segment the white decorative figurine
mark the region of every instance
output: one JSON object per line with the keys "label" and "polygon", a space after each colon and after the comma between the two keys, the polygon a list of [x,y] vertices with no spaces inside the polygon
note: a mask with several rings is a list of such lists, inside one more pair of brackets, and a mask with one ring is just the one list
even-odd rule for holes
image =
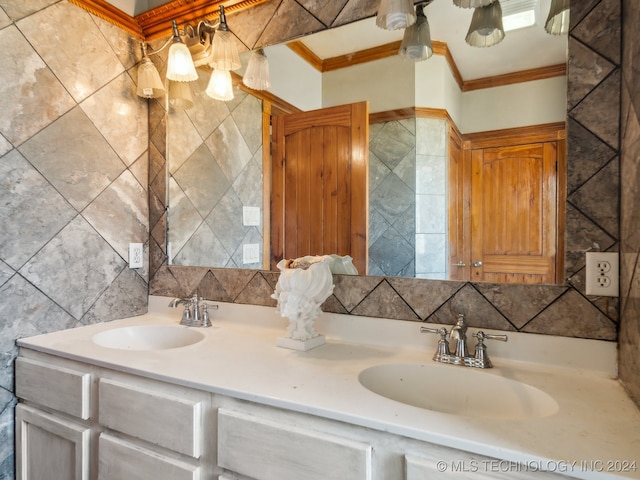
{"label": "white decorative figurine", "polygon": [[321,311],[320,305],[332,294],[334,288],[332,272],[332,266],[340,267],[340,271],[346,273],[356,272],[349,257],[340,257],[336,255],[323,255],[321,256],[307,256],[292,260],[283,259],[277,264],[280,274],[274,293],[271,297],[278,301],[277,310],[284,317],[290,319],[286,337],[278,338],[277,345],[282,347],[305,351],[321,345],[325,343],[325,338],[316,332],[314,323]]}

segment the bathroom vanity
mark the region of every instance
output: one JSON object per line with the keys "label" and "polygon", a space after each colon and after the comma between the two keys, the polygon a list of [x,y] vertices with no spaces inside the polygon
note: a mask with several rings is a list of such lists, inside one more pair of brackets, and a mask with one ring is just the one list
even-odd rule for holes
{"label": "bathroom vanity", "polygon": [[[328,343],[306,352],[275,347],[287,324],[271,307],[222,304],[212,317],[213,327],[200,329],[179,326],[181,311],[167,308],[170,298],[152,297],[147,315],[19,340],[20,354],[16,362],[16,431],[18,479],[279,480],[420,480],[439,476],[474,479],[585,478],[640,478],[640,413],[615,379],[615,344],[521,334],[510,335],[508,344],[488,346],[495,368],[485,370],[432,363],[436,336],[419,334],[420,323],[323,314],[316,325]],[[543,363],[530,362],[538,354]]]}

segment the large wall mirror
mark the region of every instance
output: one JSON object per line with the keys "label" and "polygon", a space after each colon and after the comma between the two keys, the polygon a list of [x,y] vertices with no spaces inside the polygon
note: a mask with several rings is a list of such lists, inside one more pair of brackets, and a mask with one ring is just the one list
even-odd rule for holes
{"label": "large wall mirror", "polygon": [[[171,106],[167,126],[168,187],[167,254],[171,265],[259,269],[273,268],[269,247],[269,188],[265,189],[265,169],[269,170],[269,115],[313,110],[362,101],[369,103],[368,208],[368,250],[367,275],[521,283],[561,283],[564,193],[556,164],[563,168],[565,141],[567,36],[548,36],[542,26],[550,1],[533,2],[537,25],[507,31],[505,41],[491,48],[469,47],[464,40],[473,11],[456,8],[450,1],[435,1],[424,9],[431,27],[434,56],[418,64],[384,53],[385,46],[396,45],[403,33],[378,29],[373,18],[307,36],[290,43],[265,47],[270,64],[272,87],[265,97],[237,87],[231,102],[212,101],[204,93],[208,74],[191,87],[191,99],[176,100]],[[512,273],[491,275],[489,262],[531,265],[534,252],[552,248],[552,259],[546,257],[533,267],[536,272],[551,264],[556,270],[546,276]],[[513,248],[505,245],[489,246],[478,243],[477,218],[500,219],[500,223],[485,223],[483,236],[495,239],[495,244],[524,245],[524,251],[507,259],[486,253],[477,257],[482,248]],[[482,214],[480,206],[494,209]],[[367,54],[375,59],[361,61]],[[499,210],[508,203],[510,211]]]}

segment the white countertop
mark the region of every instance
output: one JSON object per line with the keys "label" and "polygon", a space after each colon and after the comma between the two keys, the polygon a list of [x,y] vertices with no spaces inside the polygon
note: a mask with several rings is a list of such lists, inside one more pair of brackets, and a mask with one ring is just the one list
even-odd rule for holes
{"label": "white countertop", "polygon": [[[371,428],[513,462],[526,462],[533,468],[546,468],[578,478],[640,478],[640,412],[615,378],[616,347],[613,343],[525,334],[509,333],[509,342],[486,342],[495,368],[478,371],[478,375],[497,375],[519,380],[548,393],[560,405],[557,413],[548,417],[523,420],[470,418],[446,414],[402,404],[372,393],[358,383],[358,374],[367,367],[383,364],[421,364],[431,362],[437,335],[420,335],[420,323],[347,316],[323,313],[317,322],[317,330],[327,337],[327,344],[305,352],[275,347],[276,339],[284,335],[288,321],[279,317],[274,308],[220,303],[220,310],[211,312],[214,327],[198,330],[205,334],[204,341],[182,348],[144,352],[112,349],[98,346],[90,340],[96,333],[126,325],[178,324],[182,309],[167,308],[169,297],[150,297],[149,313],[141,316],[22,339],[18,346],[186,386]],[[433,387],[446,389],[446,384]]]}

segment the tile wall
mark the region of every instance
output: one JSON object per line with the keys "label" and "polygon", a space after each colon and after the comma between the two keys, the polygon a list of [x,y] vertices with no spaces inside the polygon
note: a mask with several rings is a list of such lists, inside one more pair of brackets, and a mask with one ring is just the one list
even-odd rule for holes
{"label": "tile wall", "polygon": [[[260,100],[239,90],[235,92],[235,99],[229,102],[214,101],[204,93],[209,75],[201,75],[192,91],[194,106],[188,109],[170,109],[168,134],[169,156],[169,239],[171,243],[172,263],[180,265],[205,265],[230,268],[259,268],[262,260],[262,226],[246,226],[242,225],[243,207],[257,207],[262,214],[262,104]],[[243,246],[247,244],[260,244],[260,253],[258,262],[243,263]]]}
{"label": "tile wall", "polygon": [[17,352],[15,340],[22,337],[145,313],[147,308],[148,272],[127,269],[128,242],[148,243],[148,211],[147,192],[148,166],[147,103],[135,96],[135,64],[140,60],[138,45],[117,28],[62,0],[0,0],[0,197],[0,480],[14,479],[14,427],[13,362]]}
{"label": "tile wall", "polygon": [[368,270],[370,274],[406,277],[414,277],[415,271],[416,166],[416,118],[370,124],[369,159],[369,255]]}

